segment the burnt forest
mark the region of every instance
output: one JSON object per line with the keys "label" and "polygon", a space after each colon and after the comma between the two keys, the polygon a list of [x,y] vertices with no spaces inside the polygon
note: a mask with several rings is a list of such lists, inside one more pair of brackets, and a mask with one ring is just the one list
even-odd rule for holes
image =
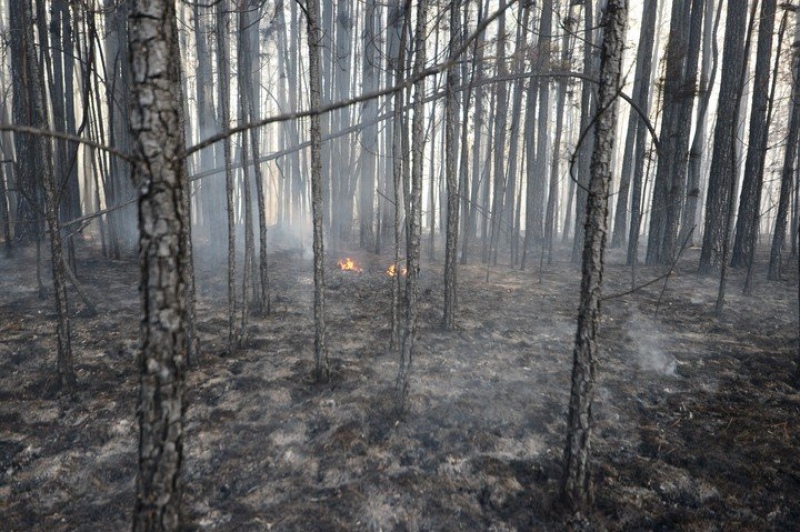
{"label": "burnt forest", "polygon": [[800,0],[0,0],[0,530],[16,531],[570,531],[689,530],[795,531],[800,517]]}

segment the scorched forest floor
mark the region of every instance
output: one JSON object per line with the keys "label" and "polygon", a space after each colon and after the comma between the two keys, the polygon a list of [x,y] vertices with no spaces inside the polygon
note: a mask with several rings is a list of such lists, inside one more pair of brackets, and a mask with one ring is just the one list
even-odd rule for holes
{"label": "scorched forest floor", "polygon": [[[441,246],[438,260],[424,260],[421,276],[421,317],[407,417],[395,422],[393,392],[399,357],[389,351],[390,295],[389,258],[359,252],[328,251],[326,306],[332,374],[329,384],[313,383],[312,261],[284,254],[270,254],[272,315],[251,318],[247,347],[228,353],[224,261],[197,260],[199,361],[187,374],[183,508],[188,530],[562,530],[566,521],[555,505],[564,437],[580,271],[561,249],[554,263],[521,271],[492,266],[471,265],[460,268],[458,331],[441,331]],[[752,297],[741,295],[743,272],[731,271],[726,308],[721,320],[713,315],[718,280],[695,274],[698,250],[690,248],[669,278],[634,293],[604,301],[593,454],[595,509],[590,518],[598,530],[795,530],[800,522],[800,393],[792,385],[798,355],[797,273],[791,262],[784,282],[766,282],[762,255]],[[134,501],[138,438],[136,353],[139,315],[137,260],[107,261],[84,243],[78,250],[77,275],[100,313],[90,318],[71,288],[72,329],[78,392],[73,400],[54,394],[56,367],[54,305],[37,297],[34,250],[19,250],[15,259],[0,258],[0,526],[9,531],[128,530]],[[608,254],[604,295],[629,291],[632,276],[619,250]],[[640,284],[659,276],[665,270],[641,266],[636,273]],[[336,259],[352,256],[362,272],[340,272]]]}

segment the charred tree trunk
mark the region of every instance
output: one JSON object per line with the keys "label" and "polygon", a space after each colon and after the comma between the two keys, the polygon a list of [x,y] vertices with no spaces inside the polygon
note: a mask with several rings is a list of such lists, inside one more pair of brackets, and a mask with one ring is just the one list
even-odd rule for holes
{"label": "charred tree trunk", "polygon": [[[800,148],[800,47],[795,46],[793,60],[792,97],[789,116],[788,132],[781,175],[781,182],[778,206],[771,246],[768,274],[769,280],[778,281],[782,278],[782,253],[786,237],[787,227],[787,222],[790,212],[790,203],[792,195],[793,182],[795,178],[795,166]],[[800,43],[800,15],[795,22],[795,43]]]}
{"label": "charred tree trunk", "polygon": [[[401,184],[405,167],[404,158],[403,139],[404,135],[403,126],[404,116],[403,109],[404,91],[398,89],[394,94],[393,102],[392,137],[392,175],[393,193],[394,260],[395,274],[392,280],[392,307],[391,312],[392,330],[390,343],[392,350],[400,345],[400,327],[399,304],[401,280],[400,269],[401,215],[403,211],[402,190]],[[392,29],[389,51],[389,69],[394,72],[394,80],[396,85],[404,80],[406,39],[411,0],[407,0],[403,4],[398,0],[393,6],[389,16]]]}
{"label": "charred tree trunk", "polygon": [[[371,99],[364,103],[362,109],[362,118],[368,125],[363,128],[361,136],[361,172],[359,186],[359,241],[361,249],[371,249],[375,244],[374,219],[375,215],[374,210],[376,175],[376,166],[378,154],[378,127],[377,123],[378,105],[377,99]],[[369,0],[365,12],[362,66],[364,90],[368,92],[376,90],[379,85],[380,51],[377,38],[380,26],[380,13],[376,0]]]}
{"label": "charred tree trunk", "polygon": [[[311,170],[314,266],[314,311],[315,333],[315,377],[319,382],[330,378],[330,366],[326,341],[324,305],[324,291],[325,287],[324,270],[323,211],[321,125],[320,115],[316,113],[311,115],[310,126],[311,152]],[[310,105],[312,109],[319,109],[322,100],[321,91],[321,67],[320,62],[322,42],[318,0],[308,0],[306,7],[308,46],[309,50],[309,81]]]}
{"label": "charred tree trunk", "polygon": [[183,200],[183,154],[185,143],[182,128],[180,61],[174,1],[137,0],[130,5],[129,37],[133,77],[131,124],[134,132],[137,161],[133,169],[133,178],[139,193],[141,293],[142,305],[139,414],[140,434],[136,508],[133,517],[133,530],[138,531],[179,530],[182,478],[184,363],[186,355],[185,314],[186,290],[184,269],[186,265],[186,243],[182,235],[184,225],[189,223]]}
{"label": "charred tree trunk", "polygon": [[7,173],[4,164],[0,163],[0,223],[2,227],[4,242],[3,246],[5,255],[8,259],[13,256],[13,246],[11,228],[11,219],[9,206],[10,204],[7,183]]}
{"label": "charred tree trunk", "polygon": [[650,226],[648,234],[647,263],[669,265],[677,252],[677,242],[680,214],[685,194],[685,181],[692,110],[696,89],[696,72],[698,62],[704,0],[680,1],[673,2],[665,71],[663,113],[656,177],[652,196]]}
{"label": "charred tree trunk", "polygon": [[[466,214],[464,228],[462,232],[462,249],[461,264],[467,264],[470,252],[470,242],[477,237],[477,223],[479,200],[479,194],[481,183],[481,158],[484,109],[485,90],[480,86],[476,89],[475,98],[474,126],[475,131],[472,141],[473,146],[472,153],[472,173],[469,197],[469,209]],[[478,83],[482,76],[484,48],[484,31],[475,37],[473,52],[473,65],[470,83]],[[479,0],[477,8],[479,17],[478,24],[481,22],[485,9],[483,2]],[[466,150],[466,143],[461,147]]]}
{"label": "charred tree trunk", "polygon": [[[503,209],[505,208],[504,201],[506,180],[504,171],[505,165],[505,159],[504,154],[506,147],[507,119],[507,89],[506,82],[502,81],[497,84],[496,89],[497,106],[494,124],[494,140],[493,153],[494,157],[493,180],[493,189],[491,213],[491,232],[489,246],[488,264],[496,264],[498,251]],[[499,17],[498,26],[498,39],[496,47],[497,53],[497,76],[503,78],[507,73],[505,50],[507,40],[506,36],[505,13]],[[506,6],[506,0],[500,0],[499,10],[504,10]]]}
{"label": "charred tree trunk", "polygon": [[[585,81],[582,86],[581,97],[580,135],[585,135],[583,144],[577,148],[580,152],[578,158],[578,183],[575,201],[575,231],[572,252],[572,262],[577,263],[581,258],[581,251],[583,247],[585,218],[587,201],[587,190],[590,178],[590,158],[593,151],[594,136],[589,129],[595,127],[592,123],[596,107],[595,103],[596,95],[595,90],[591,83]],[[593,77],[595,72],[594,39],[595,16],[592,2],[584,2],[584,21],[585,39],[583,57],[583,72],[585,76]]]}
{"label": "charred tree trunk", "polygon": [[[213,100],[214,81],[211,62],[212,52],[209,43],[212,34],[207,21],[207,9],[201,8],[199,3],[195,3],[193,7],[194,21],[194,30],[197,60],[196,81],[197,121],[198,134],[201,139],[215,132],[219,124],[219,118]],[[224,225],[221,220],[223,208],[221,202],[224,195],[224,183],[219,174],[215,174],[199,182],[198,201],[199,212],[204,232],[212,243],[211,251],[214,256],[218,256],[217,246],[226,240]],[[199,168],[205,170],[218,167],[221,158],[217,156],[220,148],[218,144],[200,151],[199,156]]]}
{"label": "charred tree trunk", "polygon": [[725,235],[725,228],[729,215],[730,194],[735,186],[737,172],[735,147],[736,143],[739,112],[739,103],[743,80],[742,76],[744,60],[744,36],[746,32],[747,8],[747,0],[729,0],[723,51],[723,59],[717,119],[714,137],[714,142],[705,212],[703,239],[699,267],[700,273],[708,273],[720,263]]}
{"label": "charred tree trunk", "polygon": [[707,116],[717,69],[718,45],[716,37],[721,17],[722,9],[721,2],[714,17],[715,0],[706,0],[706,10],[704,25],[703,47],[700,80],[698,91],[699,95],[698,111],[695,126],[695,132],[689,153],[686,206],[682,213],[679,241],[683,245],[692,245],[698,231],[694,231],[696,224],[700,199],[701,175],[701,169],[706,149],[708,122]]}
{"label": "charred tree trunk", "polygon": [[603,40],[601,52],[600,83],[598,95],[598,111],[600,115],[595,128],[595,140],[591,164],[591,177],[588,191],[580,303],[573,355],[572,388],[570,398],[561,492],[562,500],[571,512],[588,512],[592,501],[590,462],[592,427],[592,408],[596,369],[597,341],[596,336],[600,320],[600,305],[604,254],[607,234],[608,203],[617,116],[616,100],[620,89],[621,65],[628,9],[628,0],[608,0],[603,22]]}
{"label": "charred tree trunk", "polygon": [[[254,121],[260,118],[260,109],[259,100],[261,67],[259,60],[259,36],[257,18],[258,1],[250,0],[243,14],[247,37],[243,39],[242,52],[243,90],[243,94],[245,101],[246,115],[249,121]],[[265,199],[264,178],[260,162],[260,133],[258,128],[252,128],[249,133],[253,159],[253,166],[257,199],[259,238],[258,282],[256,290],[259,313],[263,316],[270,313],[270,297],[269,274],[267,255],[267,217]]]}
{"label": "charred tree trunk", "polygon": [[[228,331],[228,351],[232,353],[239,340],[239,334],[236,327],[237,297],[236,292],[236,232],[234,194],[235,190],[235,179],[232,167],[231,139],[228,135],[223,141],[226,201],[227,223],[227,259],[228,317],[229,324]],[[218,80],[220,116],[220,129],[224,131],[230,127],[230,84],[231,76],[229,26],[230,0],[220,0],[216,6],[217,24]]]}
{"label": "charred tree trunk", "polygon": [[[468,235],[471,226],[470,211],[473,200],[470,188],[470,147],[469,143],[470,125],[469,115],[473,93],[473,85],[476,69],[476,57],[474,46],[470,66],[465,61],[462,70],[462,80],[469,80],[465,91],[462,97],[463,104],[461,118],[461,128],[460,159],[459,170],[460,174],[459,181],[461,206],[459,234],[462,246],[460,264],[466,264],[468,250]],[[469,0],[463,3],[464,16],[463,25],[464,31],[468,27],[469,19]],[[476,130],[473,142],[477,137],[479,131]],[[478,142],[473,150],[479,151]],[[479,39],[475,38],[476,46]],[[463,43],[463,33],[461,39]]]}
{"label": "charred tree trunk", "polygon": [[[637,113],[631,110],[628,121],[618,197],[615,214],[611,247],[623,246],[628,238],[632,237],[628,224],[630,211],[630,220],[633,224],[633,209],[629,207],[631,180],[635,165],[643,165],[643,155],[637,151],[637,141],[639,137],[645,138],[647,133],[644,129],[641,118]],[[632,92],[633,97],[638,107],[647,113],[648,109],[653,50],[655,41],[655,25],[658,6],[656,1],[643,2],[643,11],[636,58],[636,72]],[[641,183],[639,181],[637,190],[641,194]]]}
{"label": "charred tree trunk", "polygon": [[[12,119],[17,124],[35,127],[43,122],[33,104],[33,89],[39,82],[35,78],[32,71],[33,65],[37,60],[34,43],[34,20],[25,16],[32,17],[31,0],[10,0],[8,4],[9,31],[13,38],[9,39],[11,85],[13,98]],[[35,240],[40,241],[43,229],[41,213],[45,211],[41,188],[42,162],[41,144],[33,135],[25,133],[14,133],[14,187],[17,191],[15,230],[14,238],[23,243],[29,243]]]}
{"label": "charred tree trunk", "polygon": [[[130,3],[106,0],[106,22],[109,30],[104,39],[106,71],[109,77],[108,129],[110,145],[124,152],[130,152],[133,141],[129,121],[129,107],[131,99],[130,58],[126,42],[127,26]],[[135,248],[137,239],[134,222],[136,216],[135,209],[132,205],[110,211],[108,218],[108,253],[111,258],[119,259],[123,255],[132,253]],[[112,157],[108,162],[110,172],[105,178],[104,186],[106,205],[114,208],[137,196],[129,177],[131,170],[125,161]]]}
{"label": "charred tree trunk", "polygon": [[[447,216],[444,281],[444,300],[443,323],[444,329],[453,330],[455,326],[457,303],[457,260],[459,217],[459,181],[456,154],[457,150],[456,141],[458,133],[457,119],[459,112],[459,101],[455,94],[455,89],[459,82],[458,65],[453,65],[448,69],[446,83],[446,112],[445,129],[447,200]],[[449,53],[454,55],[460,44],[460,23],[459,2],[454,1],[450,7],[450,30]]]}
{"label": "charred tree trunk", "polygon": [[[36,136],[31,140],[38,144],[37,151],[42,155],[40,176],[45,203],[44,213],[49,234],[55,305],[57,317],[56,329],[57,347],[58,388],[62,393],[70,394],[74,391],[75,379],[73,364],[66,271],[64,259],[59,210],[59,189],[53,166],[53,146],[51,138]],[[25,56],[31,60],[28,69],[34,84],[29,88],[31,98],[29,103],[37,122],[31,125],[43,129],[50,129],[48,113],[45,98],[45,78],[42,65],[38,61],[31,28],[30,38],[25,40]],[[20,16],[32,24],[35,19],[32,10],[31,2],[22,2]],[[40,25],[40,42],[47,42],[42,30],[44,25]],[[38,16],[43,17],[44,13],[40,12]]]}
{"label": "charred tree trunk", "polygon": [[774,24],[777,0],[761,0],[753,92],[749,124],[749,140],[741,191],[731,262],[733,268],[749,267],[751,257],[756,245],[760,218],[760,211],[769,127],[768,115],[769,99],[769,86]]}
{"label": "charred tree trunk", "polygon": [[[415,89],[413,111],[413,143],[410,206],[408,214],[407,263],[407,276],[405,286],[405,316],[400,354],[400,363],[396,383],[396,406],[398,418],[403,415],[409,390],[409,379],[412,366],[418,314],[419,258],[420,260],[422,208],[422,181],[424,148],[423,121],[425,90],[425,77],[415,83]],[[420,0],[417,4],[415,36],[415,73],[423,72],[426,60],[425,43],[427,20],[427,2]]]}

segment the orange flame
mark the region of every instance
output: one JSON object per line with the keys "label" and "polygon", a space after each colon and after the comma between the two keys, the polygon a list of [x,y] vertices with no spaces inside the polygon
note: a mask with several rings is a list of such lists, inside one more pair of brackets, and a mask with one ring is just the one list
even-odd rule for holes
{"label": "orange flame", "polygon": [[349,258],[345,258],[347,259],[337,261],[339,266],[342,271],[350,271],[359,272],[362,270],[357,267],[353,259]]}
{"label": "orange flame", "polygon": [[[386,272],[390,277],[394,277],[397,273],[396,265],[392,264],[387,270]],[[406,269],[405,267],[401,269],[401,275],[406,277],[407,273],[407,267]]]}

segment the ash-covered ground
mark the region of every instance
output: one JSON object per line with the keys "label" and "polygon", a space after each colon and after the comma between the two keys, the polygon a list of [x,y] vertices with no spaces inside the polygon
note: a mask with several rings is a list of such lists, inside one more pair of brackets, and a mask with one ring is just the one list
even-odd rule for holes
{"label": "ash-covered ground", "polygon": [[[390,258],[359,252],[328,252],[326,315],[333,377],[328,384],[313,383],[312,262],[300,252],[271,254],[272,315],[250,318],[248,346],[233,353],[227,352],[226,277],[223,262],[197,261],[198,325],[203,350],[195,368],[188,370],[183,503],[187,530],[562,530],[567,522],[556,504],[564,435],[580,272],[563,251],[554,263],[522,272],[500,266],[489,268],[476,264],[459,269],[459,330],[441,330],[442,261],[425,260],[422,268],[420,328],[412,373],[409,412],[399,423],[394,416],[394,385],[399,359],[390,349]],[[689,250],[669,279],[604,302],[593,457],[595,508],[589,519],[599,530],[795,530],[800,520],[800,391],[792,386],[798,355],[797,271],[790,271],[785,282],[766,282],[762,256],[753,296],[741,295],[743,272],[732,271],[723,318],[713,315],[718,281],[694,274],[698,250]],[[73,344],[79,391],[73,401],[55,396],[55,321],[52,301],[38,299],[33,251],[0,261],[0,513],[3,530],[123,530],[129,527],[134,499],[138,441],[136,351],[139,315],[137,262],[100,260],[91,249],[80,249],[77,275],[101,312],[89,318],[72,290]],[[631,273],[620,254],[612,251],[607,260],[605,296],[631,289]],[[636,281],[643,284],[665,272],[639,266]],[[340,272],[336,260],[352,257],[362,272]]]}

